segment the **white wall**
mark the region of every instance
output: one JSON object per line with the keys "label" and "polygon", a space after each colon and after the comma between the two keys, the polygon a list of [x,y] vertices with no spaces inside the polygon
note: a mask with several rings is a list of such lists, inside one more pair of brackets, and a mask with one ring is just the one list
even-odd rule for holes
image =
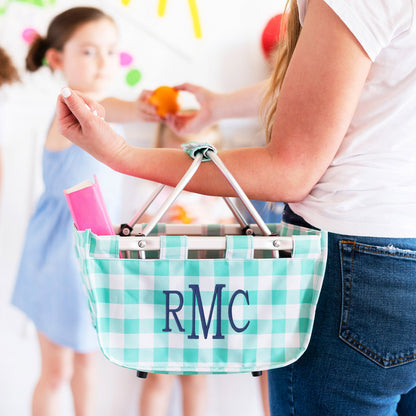
{"label": "white wall", "polygon": [[[24,83],[2,92],[1,99],[7,98],[7,135],[2,146],[3,172],[0,213],[0,359],[0,414],[29,415],[29,400],[39,369],[38,353],[34,330],[29,321],[9,304],[10,298],[27,223],[42,186],[40,171],[40,156],[46,123],[51,116],[57,93],[64,83],[58,75],[52,76],[46,67],[32,75],[24,74],[23,67],[27,46],[21,35],[24,29],[31,27],[44,34],[48,23],[53,16],[64,9],[77,5],[94,5],[102,8],[115,18],[121,32],[121,49],[135,57],[131,66],[141,70],[142,80],[134,87],[127,86],[124,78],[129,68],[122,67],[115,86],[110,93],[128,99],[134,99],[144,87],[151,89],[161,85],[173,85],[187,81],[197,83],[218,91],[229,91],[243,87],[263,79],[267,72],[260,45],[261,32],[269,18],[283,9],[284,0],[197,0],[202,30],[202,40],[194,36],[188,4],[185,0],[169,0],[164,18],[157,16],[158,0],[131,0],[127,7],[119,0],[90,1],[44,0],[45,7],[32,5],[30,0],[11,1],[8,11],[0,16],[0,43],[12,56],[21,71]],[[210,380],[211,412],[217,415],[260,414],[260,403],[256,381],[244,376],[215,376]],[[139,393],[138,382],[131,373],[115,367],[102,359],[100,363],[101,380],[99,393],[102,398],[100,415],[134,414],[134,399]],[[251,145],[258,138],[258,121],[254,120],[224,121],[220,125],[227,147]],[[132,123],[126,126],[126,138],[135,145],[150,146],[153,142],[155,126],[142,123]],[[141,196],[141,180],[126,178],[125,216],[127,220]],[[247,394],[240,396],[230,391],[230,385]],[[36,236],[32,236],[33,242],[36,245]],[[0,7],[7,2],[0,0]],[[222,411],[217,405],[222,402]]]}

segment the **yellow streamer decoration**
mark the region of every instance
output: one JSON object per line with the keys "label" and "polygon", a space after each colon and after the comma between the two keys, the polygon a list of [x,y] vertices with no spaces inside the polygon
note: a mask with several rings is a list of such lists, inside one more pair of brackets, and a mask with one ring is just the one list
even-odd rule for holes
{"label": "yellow streamer decoration", "polygon": [[167,0],[161,0],[159,1],[158,10],[158,15],[159,17],[163,17],[165,13],[166,8]]}
{"label": "yellow streamer decoration", "polygon": [[[189,8],[190,6],[191,17],[192,17],[195,36],[198,38],[202,38],[202,34],[199,16],[197,7],[196,0],[188,0]],[[158,9],[158,15],[159,17],[163,17],[165,13],[166,9],[167,0],[159,0]]]}
{"label": "yellow streamer decoration", "polygon": [[198,38],[202,38],[202,34],[201,29],[199,17],[197,6],[195,0],[188,0],[189,5],[193,22],[194,29],[195,35]]}

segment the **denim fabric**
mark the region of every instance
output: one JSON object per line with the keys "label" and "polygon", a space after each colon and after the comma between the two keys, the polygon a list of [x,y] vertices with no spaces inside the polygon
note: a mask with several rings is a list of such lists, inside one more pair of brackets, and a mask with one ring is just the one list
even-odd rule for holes
{"label": "denim fabric", "polygon": [[[265,223],[280,223],[282,216],[283,203],[270,203],[265,201],[257,200],[251,200],[254,207],[262,218]],[[246,213],[245,218],[250,223],[254,223],[253,219],[249,213]]]}
{"label": "denim fabric", "polygon": [[[402,239],[346,236],[330,233],[327,267],[322,290],[318,304],[313,332],[308,349],[298,361],[286,367],[269,371],[269,387],[271,414],[277,416],[295,415],[300,416],[416,416],[416,239]],[[302,218],[298,217],[286,207],[283,216],[284,220],[301,225],[307,225]]]}

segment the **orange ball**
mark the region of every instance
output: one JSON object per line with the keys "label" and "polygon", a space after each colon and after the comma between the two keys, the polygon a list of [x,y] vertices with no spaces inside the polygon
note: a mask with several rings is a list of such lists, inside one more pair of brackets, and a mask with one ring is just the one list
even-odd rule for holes
{"label": "orange ball", "polygon": [[172,114],[177,113],[179,109],[179,105],[177,100],[178,96],[178,91],[168,86],[161,86],[156,89],[150,97],[149,102],[156,107],[157,114],[162,117],[165,117],[167,113]]}

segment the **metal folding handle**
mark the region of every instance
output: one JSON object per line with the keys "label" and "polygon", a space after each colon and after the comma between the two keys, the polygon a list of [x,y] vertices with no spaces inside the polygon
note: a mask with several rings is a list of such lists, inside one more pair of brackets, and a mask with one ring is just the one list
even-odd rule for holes
{"label": "metal folding handle", "polygon": [[177,185],[156,213],[143,230],[143,235],[148,236],[153,229],[177,198],[192,178],[202,162],[203,156],[202,154],[198,154],[195,158],[193,162]]}
{"label": "metal folding handle", "polygon": [[[197,153],[194,157],[194,161],[175,188],[143,230],[143,235],[147,237],[177,198],[195,174],[201,163],[204,157],[209,158],[218,168],[230,184],[264,235],[268,236],[272,234],[271,232],[251,202],[238,183],[215,152],[211,150],[206,150],[203,152]],[[226,203],[237,218],[240,224],[243,220],[237,209],[229,198],[225,198]],[[162,184],[154,193],[150,199],[145,205],[140,212],[143,213],[164,187]],[[140,216],[139,214],[134,217],[135,222],[129,225],[133,226]]]}
{"label": "metal folding handle", "polygon": [[[205,153],[207,157],[209,157],[222,173],[233,188],[237,195],[264,235],[268,236],[272,234],[270,230],[265,223],[249,199],[241,187],[216,153],[211,150],[209,150]],[[228,199],[228,203],[233,202]]]}
{"label": "metal folding handle", "polygon": [[[138,236],[127,236],[129,237],[124,237],[119,240],[118,250],[125,251],[135,251],[144,252],[148,250],[160,251],[161,245],[160,236],[152,236],[148,237]],[[187,246],[188,250],[226,250],[227,248],[225,236],[188,236]],[[253,250],[266,250],[274,251],[278,249],[292,251],[294,246],[293,239],[292,237],[270,236],[262,236],[253,240]]]}

